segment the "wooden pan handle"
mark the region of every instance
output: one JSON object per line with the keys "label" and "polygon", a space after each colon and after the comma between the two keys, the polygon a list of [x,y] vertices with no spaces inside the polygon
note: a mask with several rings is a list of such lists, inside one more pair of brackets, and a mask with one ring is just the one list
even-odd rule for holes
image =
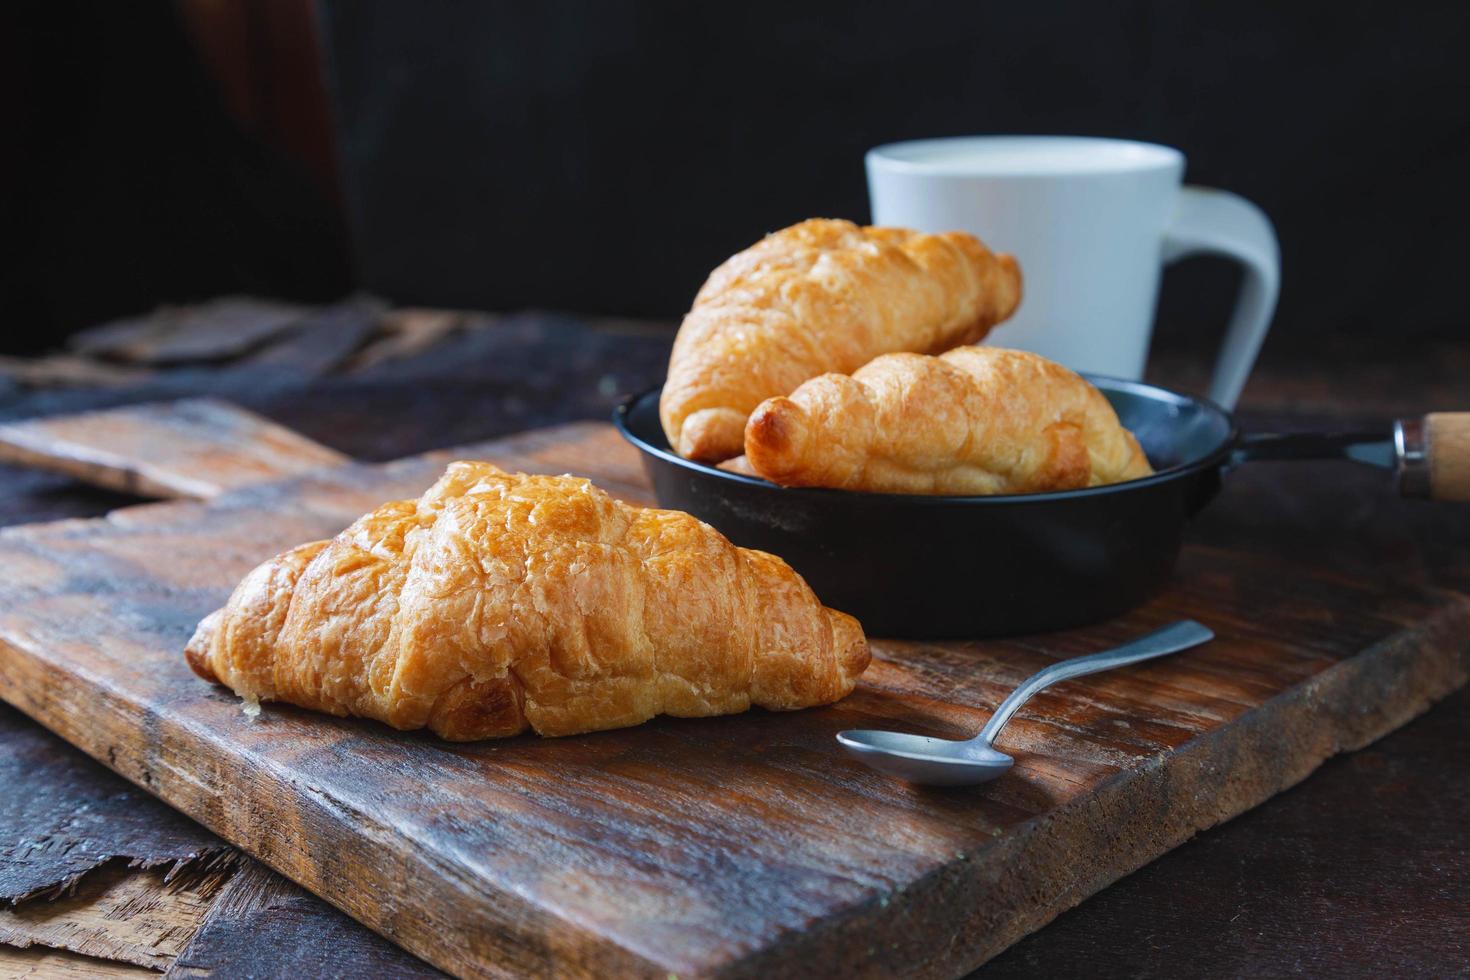
{"label": "wooden pan handle", "polygon": [[1400,465],[1400,487],[1405,496],[1423,497],[1439,501],[1470,501],[1470,412],[1430,413],[1420,419],[1402,419],[1395,425],[1395,439]]}
{"label": "wooden pan handle", "polygon": [[1428,452],[1430,495],[1433,500],[1470,501],[1470,412],[1432,413],[1425,417]]}

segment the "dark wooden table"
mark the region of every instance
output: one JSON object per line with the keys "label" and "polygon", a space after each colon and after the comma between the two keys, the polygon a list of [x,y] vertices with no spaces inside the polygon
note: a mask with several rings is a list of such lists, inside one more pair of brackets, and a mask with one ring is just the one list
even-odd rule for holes
{"label": "dark wooden table", "polygon": [[[1410,725],[1364,750],[1331,760],[1305,783],[1196,839],[1089,900],[982,968],[984,977],[1072,974],[1182,977],[1231,975],[1440,976],[1470,973],[1470,780],[1463,749],[1470,741],[1470,695],[1462,690]],[[202,393],[229,398],[356,457],[377,460],[578,418],[603,418],[621,396],[660,379],[671,336],[665,326],[538,313],[503,317],[394,311],[365,300],[309,313],[236,304],[172,314],[172,327],[156,318],[84,338],[73,355],[39,363],[0,362],[0,420]],[[0,705],[0,897],[18,901],[0,921],[0,974],[235,976],[430,976],[434,971],[225,845],[11,710]],[[1344,553],[1432,585],[1470,590],[1470,508],[1406,504],[1393,530],[1363,525],[1361,495],[1381,492],[1381,475],[1347,466],[1283,465],[1252,466],[1235,475],[1280,504],[1264,515],[1236,512],[1229,491],[1192,532],[1205,541],[1253,519],[1269,521],[1281,549],[1344,545]],[[1257,428],[1370,423],[1432,408],[1470,408],[1470,344],[1409,352],[1371,346],[1303,356],[1270,346],[1246,395],[1243,417]],[[134,499],[37,473],[0,466],[0,524],[100,514]],[[1201,358],[1187,351],[1155,358],[1153,379],[1188,388],[1202,385]]]}

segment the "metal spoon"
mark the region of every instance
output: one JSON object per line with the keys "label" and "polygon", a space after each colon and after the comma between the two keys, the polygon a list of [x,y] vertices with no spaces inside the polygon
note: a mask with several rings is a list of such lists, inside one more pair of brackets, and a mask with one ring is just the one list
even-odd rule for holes
{"label": "metal spoon", "polygon": [[1001,704],[979,734],[972,739],[959,741],[881,730],[850,730],[839,733],[836,740],[852,755],[876,770],[917,784],[947,786],[979,784],[997,778],[1013,766],[1014,758],[992,747],[993,741],[1018,709],[1036,693],[1058,682],[1182,651],[1214,638],[1212,631],[1195,621],[1183,620],[1106,651],[1055,663],[1023,682]]}

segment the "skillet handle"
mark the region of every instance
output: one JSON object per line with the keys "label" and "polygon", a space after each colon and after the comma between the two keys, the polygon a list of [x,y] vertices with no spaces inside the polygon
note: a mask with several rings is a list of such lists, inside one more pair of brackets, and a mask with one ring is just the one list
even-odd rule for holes
{"label": "skillet handle", "polygon": [[1470,412],[1430,413],[1418,419],[1404,419],[1395,423],[1394,440],[1399,459],[1400,489],[1405,496],[1426,498],[1438,501],[1470,501]]}

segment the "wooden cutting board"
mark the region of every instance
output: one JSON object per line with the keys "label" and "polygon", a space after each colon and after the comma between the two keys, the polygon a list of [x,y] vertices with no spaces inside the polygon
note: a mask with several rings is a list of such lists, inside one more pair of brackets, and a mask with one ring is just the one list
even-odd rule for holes
{"label": "wooden cutting board", "polygon": [[[329,535],[383,499],[418,495],[453,457],[483,458],[526,471],[582,473],[627,501],[649,502],[637,456],[604,424],[577,424],[379,466],[351,464],[223,493],[210,501],[143,504],[98,519],[19,527],[0,533],[0,696],[111,767],[386,936],[446,970],[463,975],[660,976],[956,975],[967,971],[1084,898],[1192,836],[1298,782],[1330,754],[1369,743],[1466,681],[1470,668],[1470,599],[1454,592],[1395,586],[1300,559],[1266,560],[1244,549],[1186,546],[1173,587],[1147,606],[1111,624],[1051,636],[967,643],[874,642],[875,662],[854,695],[830,709],[697,720],[661,719],[638,728],[559,740],[530,737],[466,746],[272,705],[252,722],[234,697],[193,677],[180,653],[194,626],[256,562],[298,542]],[[1085,653],[1186,615],[1214,627],[1218,641],[1174,658],[1062,685],[1030,701],[1002,738],[1018,766],[987,787],[940,791],[908,787],[862,768],[838,753],[832,735],[845,727],[895,727],[948,736],[970,735],[1015,682],[1058,658]],[[88,439],[72,427],[57,458]]]}

